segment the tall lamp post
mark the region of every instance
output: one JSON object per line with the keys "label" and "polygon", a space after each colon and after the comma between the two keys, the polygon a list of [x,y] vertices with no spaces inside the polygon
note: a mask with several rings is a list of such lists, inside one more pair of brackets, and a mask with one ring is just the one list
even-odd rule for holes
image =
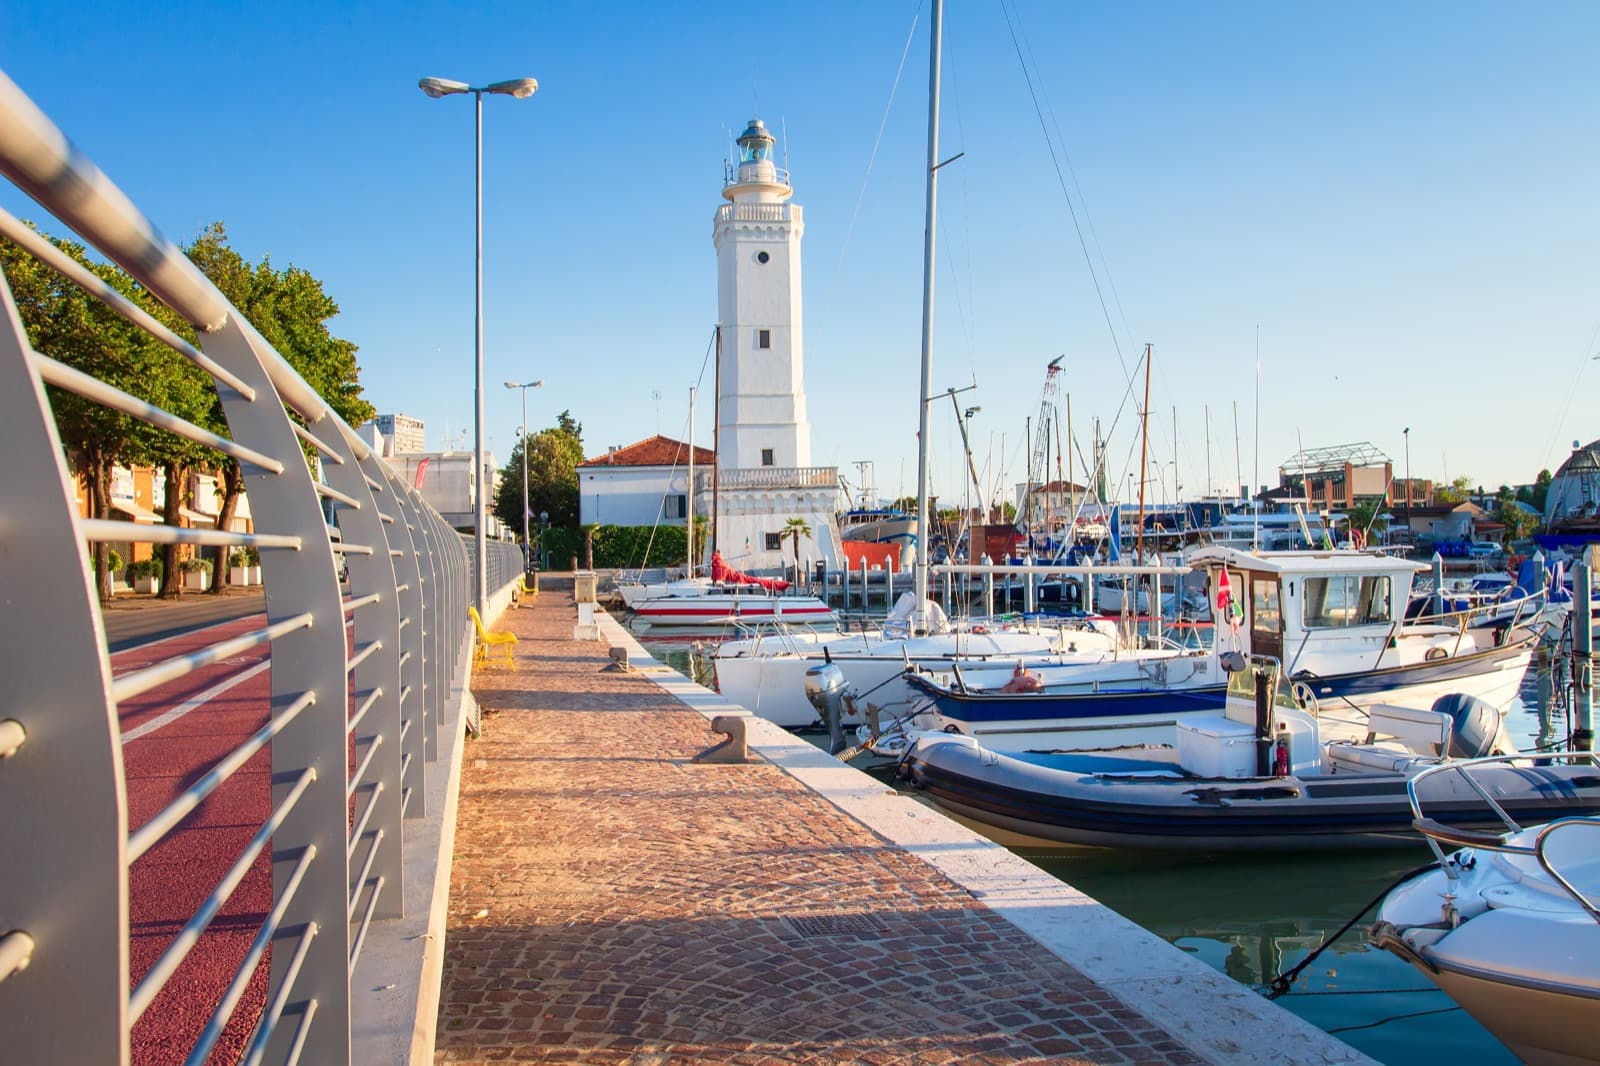
{"label": "tall lamp post", "polygon": [[503,383],[507,389],[521,389],[522,409],[522,471],[523,475],[522,512],[522,524],[525,561],[525,570],[531,566],[531,542],[529,538],[529,487],[528,464],[528,443],[529,439],[526,406],[526,393],[528,389],[541,387],[543,383],[541,379],[526,383],[508,382]]}
{"label": "tall lamp post", "polygon": [[475,479],[474,566],[474,602],[481,615],[485,611],[487,598],[486,535],[485,471],[484,426],[482,295],[483,281],[482,258],[482,95],[488,93],[526,99],[538,89],[536,78],[521,78],[497,82],[481,87],[474,87],[462,82],[425,76],[417,83],[425,94],[435,99],[451,95],[471,93],[475,99],[475,217],[476,221],[475,274],[474,475]]}

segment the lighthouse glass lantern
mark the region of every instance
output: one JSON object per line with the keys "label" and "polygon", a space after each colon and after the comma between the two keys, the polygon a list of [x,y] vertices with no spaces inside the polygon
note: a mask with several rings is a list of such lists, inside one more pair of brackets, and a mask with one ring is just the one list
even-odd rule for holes
{"label": "lighthouse glass lantern", "polygon": [[775,141],[759,119],[753,118],[737,142],[740,147],[740,164],[770,162]]}

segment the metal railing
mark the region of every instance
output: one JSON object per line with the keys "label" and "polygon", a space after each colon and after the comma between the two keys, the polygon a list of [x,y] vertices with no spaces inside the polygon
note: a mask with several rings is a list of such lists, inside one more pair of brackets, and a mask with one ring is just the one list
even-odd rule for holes
{"label": "metal railing", "polygon": [[[442,749],[438,729],[451,690],[468,668],[468,544],[361,440],[228,301],[16,87],[0,72],[0,172],[193,326],[199,344],[193,346],[17,219],[0,210],[0,235],[211,377],[226,424],[226,437],[34,350],[7,278],[0,277],[0,446],[7,458],[7,490],[0,506],[0,575],[6,639],[0,642],[0,856],[0,1058],[21,1063],[128,1063],[131,1033],[251,873],[270,863],[272,898],[237,969],[214,989],[214,1010],[186,1054],[188,1062],[205,1062],[229,1026],[246,1031],[241,1061],[339,1063],[351,1059],[352,969],[376,924],[402,916],[402,845],[408,822],[423,817],[426,777]],[[241,466],[256,530],[248,533],[80,518],[52,401],[67,395],[221,453]],[[85,542],[125,541],[258,550],[265,583],[264,620],[230,627],[224,636],[119,672],[113,665]],[[195,671],[234,666],[253,657],[272,667],[253,733],[225,755],[198,757],[189,785],[138,826],[131,826],[120,705],[183,700]],[[157,847],[183,849],[194,816],[263,750],[270,756],[270,797],[249,841],[226,865],[206,872],[214,886],[192,914],[162,917],[182,926],[134,984],[129,970],[130,869]],[[520,551],[495,542],[488,565],[492,589],[502,590],[522,572]],[[258,967],[270,967],[259,1017],[233,1020]],[[331,541],[322,501],[330,500],[341,539]],[[339,579],[339,554],[348,565],[347,587]]]}

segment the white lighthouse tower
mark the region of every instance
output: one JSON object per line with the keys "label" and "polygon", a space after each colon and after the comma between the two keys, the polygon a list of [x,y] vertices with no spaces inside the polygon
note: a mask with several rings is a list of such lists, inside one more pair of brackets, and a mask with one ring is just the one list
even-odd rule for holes
{"label": "white lighthouse tower", "polygon": [[813,532],[800,538],[800,559],[837,564],[836,506],[839,489],[836,469],[812,467],[804,385],[800,239],[804,229],[802,209],[791,201],[790,176],[773,162],[774,139],[759,119],[752,119],[738,139],[739,159],[728,163],[722,195],[726,202],[716,212],[712,239],[717,253],[720,342],[716,444],[718,459],[718,544],[726,560],[742,569],[774,570],[793,561],[793,544],[784,532],[790,518],[801,518]]}

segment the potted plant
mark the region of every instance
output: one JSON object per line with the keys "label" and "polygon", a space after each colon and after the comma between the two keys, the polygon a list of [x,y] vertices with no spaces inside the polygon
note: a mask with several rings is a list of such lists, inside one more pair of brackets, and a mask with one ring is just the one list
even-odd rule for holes
{"label": "potted plant", "polygon": [[135,593],[153,594],[158,591],[163,573],[163,567],[160,558],[152,558],[132,563],[128,568],[128,577]]}
{"label": "potted plant", "polygon": [[259,552],[256,547],[252,546],[244,550],[247,558],[247,567],[249,574],[249,585],[259,585],[263,583]]}
{"label": "potted plant", "polygon": [[241,548],[232,550],[229,557],[229,581],[231,585],[243,587],[251,584],[249,559],[245,550]]}
{"label": "potted plant", "polygon": [[182,588],[200,591],[205,591],[209,586],[212,569],[212,562],[208,559],[191,557],[181,562],[182,578]]}

